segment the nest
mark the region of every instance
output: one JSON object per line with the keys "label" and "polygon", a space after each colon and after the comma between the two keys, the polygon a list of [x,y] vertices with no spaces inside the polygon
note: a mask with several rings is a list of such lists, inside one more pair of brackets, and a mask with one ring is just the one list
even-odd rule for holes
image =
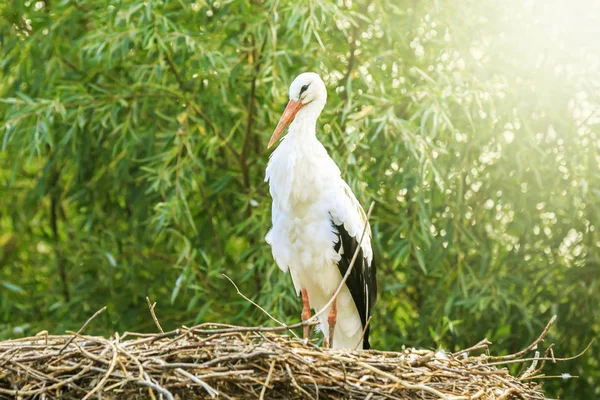
{"label": "nest", "polygon": [[[302,325],[270,328],[264,327],[241,327],[218,324],[205,324],[156,334],[126,333],[109,337],[88,336],[82,333],[89,321],[78,332],[68,335],[49,335],[43,332],[33,337],[0,342],[0,399],[182,399],[193,398],[252,399],[449,399],[457,400],[478,399],[545,399],[535,379],[541,377],[541,368],[548,355],[524,358],[544,340],[553,318],[536,341],[519,353],[497,357],[489,356],[487,339],[470,348],[454,353],[439,351],[408,349],[398,352],[375,351],[353,351],[326,349],[297,338],[290,329]],[[510,375],[507,364],[525,363],[519,376]]]}

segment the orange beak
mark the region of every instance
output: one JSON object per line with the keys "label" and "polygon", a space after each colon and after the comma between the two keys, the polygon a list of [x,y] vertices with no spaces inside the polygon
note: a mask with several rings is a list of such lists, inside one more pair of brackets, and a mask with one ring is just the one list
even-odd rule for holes
{"label": "orange beak", "polygon": [[290,125],[296,115],[303,105],[302,101],[291,99],[285,109],[275,130],[268,144],[268,149],[273,146],[273,145],[281,135],[286,128]]}

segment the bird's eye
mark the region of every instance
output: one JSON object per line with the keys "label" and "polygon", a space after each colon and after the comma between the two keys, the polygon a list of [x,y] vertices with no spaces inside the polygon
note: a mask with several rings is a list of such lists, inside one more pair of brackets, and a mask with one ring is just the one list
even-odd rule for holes
{"label": "bird's eye", "polygon": [[300,93],[300,95],[308,89],[309,85],[309,84],[302,86]]}

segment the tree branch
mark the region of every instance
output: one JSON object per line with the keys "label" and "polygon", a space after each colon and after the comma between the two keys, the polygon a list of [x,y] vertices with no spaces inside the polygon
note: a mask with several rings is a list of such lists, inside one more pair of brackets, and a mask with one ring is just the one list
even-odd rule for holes
{"label": "tree branch", "polygon": [[51,177],[50,182],[51,191],[50,196],[50,222],[54,243],[54,247],[55,259],[57,267],[57,271],[60,279],[64,298],[67,303],[70,302],[70,292],[68,284],[66,271],[63,258],[58,248],[59,242],[60,240],[58,232],[58,220],[57,216],[58,212],[58,206],[57,191],[55,188],[58,181],[60,172],[58,170],[54,170]]}
{"label": "tree branch", "polygon": [[257,50],[254,42],[254,38],[251,36],[252,44],[252,58],[255,62],[248,101],[248,114],[242,150],[240,157],[245,188],[249,189],[250,187],[248,158],[250,147],[254,117],[256,97],[256,85],[263,59],[264,50],[266,46],[268,35],[265,34],[265,37],[261,46],[260,53],[257,54]]}
{"label": "tree branch", "polygon": [[[253,133],[254,114],[256,99],[256,85],[263,59],[264,50],[266,46],[268,36],[266,33],[259,52],[261,53],[257,54],[256,44],[253,36],[251,36],[252,46],[251,54],[254,61],[255,62],[253,72],[248,102],[248,115],[244,137],[242,150],[240,156],[240,165],[242,172],[243,184],[247,192],[250,192],[251,187],[250,178],[250,167],[248,161],[248,157],[250,149],[251,138]],[[259,269],[255,265],[253,273],[257,293],[262,290],[262,282]],[[249,219],[253,213],[249,205],[246,212]],[[253,245],[254,240],[251,236],[249,245]]]}
{"label": "tree branch", "polygon": [[184,83],[180,75],[177,70],[175,65],[171,57],[169,52],[165,49],[164,48],[165,54],[165,58],[169,66],[169,68],[175,77],[176,80],[179,86],[182,91],[187,91]]}

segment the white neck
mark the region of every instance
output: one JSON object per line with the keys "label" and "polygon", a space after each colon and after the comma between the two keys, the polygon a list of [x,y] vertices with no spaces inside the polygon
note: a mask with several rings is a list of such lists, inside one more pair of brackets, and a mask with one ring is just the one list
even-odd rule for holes
{"label": "white neck", "polygon": [[324,105],[315,102],[308,104],[298,112],[290,126],[289,125],[288,135],[297,138],[305,138],[314,137],[316,134],[316,124],[317,120],[320,115]]}

